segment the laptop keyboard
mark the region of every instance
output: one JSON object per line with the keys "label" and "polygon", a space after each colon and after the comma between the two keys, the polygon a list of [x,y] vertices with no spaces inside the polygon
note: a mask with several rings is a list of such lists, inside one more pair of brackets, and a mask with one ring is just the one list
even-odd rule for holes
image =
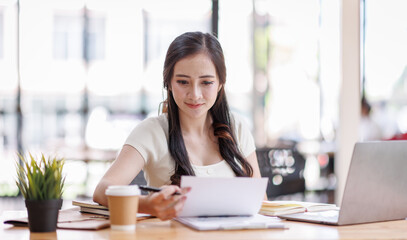
{"label": "laptop keyboard", "polygon": [[311,219],[315,219],[320,220],[326,222],[334,222],[332,223],[338,222],[338,220],[339,214],[338,216],[339,211],[323,211],[321,212],[307,212],[303,215],[307,218]]}
{"label": "laptop keyboard", "polygon": [[207,217],[182,217],[185,219],[191,221],[204,222],[208,222],[221,221],[219,220],[226,222],[231,221],[235,222],[236,221],[245,221],[254,217],[250,216],[209,216]]}
{"label": "laptop keyboard", "polygon": [[329,211],[313,212],[308,212],[295,214],[291,214],[282,216],[280,217],[292,220],[308,220],[314,222],[319,222],[336,223],[338,222],[339,212],[340,211],[334,210],[327,210]]}

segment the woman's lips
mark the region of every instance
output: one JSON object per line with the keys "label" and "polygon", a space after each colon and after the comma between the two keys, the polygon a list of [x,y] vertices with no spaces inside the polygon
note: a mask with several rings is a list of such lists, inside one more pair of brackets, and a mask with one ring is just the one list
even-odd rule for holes
{"label": "woman's lips", "polygon": [[204,104],[192,104],[186,103],[186,104],[189,108],[196,109],[203,105]]}

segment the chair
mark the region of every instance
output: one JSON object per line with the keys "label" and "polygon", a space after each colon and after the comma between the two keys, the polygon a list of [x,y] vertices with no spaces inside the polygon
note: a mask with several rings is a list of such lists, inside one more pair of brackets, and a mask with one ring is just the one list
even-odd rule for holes
{"label": "chair", "polygon": [[269,178],[269,183],[267,189],[267,198],[274,198],[283,195],[298,193],[305,193],[305,180],[303,176],[303,172],[305,167],[305,158],[300,154],[293,143],[291,146],[275,147],[268,147],[257,149],[256,153],[259,164],[261,175]]}
{"label": "chair", "polygon": [[[141,170],[138,175],[134,178],[130,184],[131,185],[146,185],[147,183],[145,179],[143,170]],[[144,195],[148,194],[148,192],[143,190],[142,189],[142,194]]]}

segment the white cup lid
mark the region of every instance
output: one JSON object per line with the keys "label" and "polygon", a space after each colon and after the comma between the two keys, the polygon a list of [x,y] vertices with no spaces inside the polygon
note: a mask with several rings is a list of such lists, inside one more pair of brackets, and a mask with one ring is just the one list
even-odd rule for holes
{"label": "white cup lid", "polygon": [[141,193],[139,187],[136,185],[112,185],[107,188],[105,192],[106,195],[115,196],[129,196],[140,195]]}

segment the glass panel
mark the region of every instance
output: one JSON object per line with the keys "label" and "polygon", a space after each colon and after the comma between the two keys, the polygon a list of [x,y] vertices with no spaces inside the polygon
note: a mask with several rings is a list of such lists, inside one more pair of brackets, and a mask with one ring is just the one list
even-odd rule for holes
{"label": "glass panel", "polygon": [[[157,115],[159,103],[165,99],[162,83],[162,73],[165,54],[169,44],[177,36],[186,31],[211,32],[212,1],[158,0],[128,1],[66,0],[21,0],[20,68],[23,121],[23,146],[29,151],[56,149],[60,150],[65,147],[82,147],[106,150],[118,150],[134,125],[148,115]],[[338,1],[250,0],[219,0],[219,39],[224,50],[228,72],[228,82],[226,89],[232,111],[237,111],[246,117],[256,136],[256,143],[260,146],[280,137],[291,137],[301,139],[318,139],[320,120],[326,114],[328,121],[333,125],[337,108],[338,72],[333,59],[338,58],[336,42],[331,40],[338,41],[336,19]],[[17,105],[17,12],[15,1],[1,1],[0,6],[0,135],[0,156],[13,166],[13,155],[17,147]],[[86,187],[92,190],[100,175],[92,179],[87,179],[91,173],[85,172],[75,180],[85,178],[92,183]],[[75,166],[66,171],[74,175]],[[0,172],[0,187],[4,175]],[[6,153],[6,149],[13,149],[11,154]],[[103,167],[97,172],[104,172]],[[83,188],[74,190],[80,192]]]}
{"label": "glass panel", "polygon": [[[284,137],[299,140],[322,139],[329,142],[334,142],[338,115],[339,83],[339,1],[319,1],[315,0],[301,1],[262,0],[250,1],[233,1],[225,0],[219,2],[219,37],[224,49],[228,71],[228,80],[227,91],[232,109],[246,115],[253,128],[257,146],[271,144],[277,139]],[[297,10],[291,6],[299,6]],[[251,14],[254,7],[255,15]],[[236,24],[240,28],[233,28]]]}
{"label": "glass panel", "polygon": [[97,16],[95,13],[96,17],[91,15],[88,19],[87,40],[87,56],[89,60],[99,60],[104,59],[105,55],[105,46],[106,24],[106,20],[104,16]]}
{"label": "glass panel", "polygon": [[256,47],[255,52],[257,57],[256,62],[256,81],[263,89],[265,110],[264,119],[268,141],[280,138],[286,138],[294,140],[307,140],[319,138],[320,114],[319,60],[318,55],[319,50],[320,6],[318,0],[292,0],[288,1],[270,0],[257,0],[255,4],[256,13],[255,20],[255,41],[263,42]]}
{"label": "glass panel", "polygon": [[[90,148],[115,151],[120,148],[132,128],[150,112],[156,113],[162,99],[162,67],[168,44],[178,35],[186,31],[210,31],[211,15],[211,1],[163,1],[159,0],[147,1],[68,1],[60,0],[51,2],[44,0],[29,1],[22,0],[20,15],[20,63],[23,124],[23,149],[35,152],[56,150],[60,152],[69,147],[71,153]],[[1,122],[10,127],[0,129],[2,136],[2,148],[11,142],[15,142],[16,128],[16,74],[16,22],[17,16],[6,12],[9,10],[1,5],[0,12],[1,39],[2,46],[1,50],[0,67],[9,71],[1,71],[0,91],[7,93],[1,95]],[[68,195],[85,189],[77,188],[66,193]],[[85,179],[96,184],[97,180],[88,179],[89,171]]]}
{"label": "glass panel", "polygon": [[304,156],[306,160],[305,168],[301,176],[305,178],[307,190],[326,190],[332,188],[335,182],[332,168],[328,169],[327,161],[322,161],[318,154],[322,152],[330,152],[334,151],[335,132],[338,116],[339,82],[339,1],[301,0],[254,0],[253,30],[254,92],[253,114],[256,142],[260,146],[294,145]]}
{"label": "glass panel", "polygon": [[[224,52],[227,70],[227,80],[225,88],[231,110],[246,118],[248,124],[254,132],[253,123],[253,102],[252,98],[253,88],[253,64],[252,49],[253,45],[252,34],[252,0],[235,1],[231,0],[223,0],[219,2],[219,32],[218,37]],[[258,130],[262,131],[261,126]]]}
{"label": "glass panel", "polygon": [[[17,51],[17,20],[17,10],[16,6],[15,1],[5,1],[0,3],[0,70],[0,98],[3,96],[12,94],[12,96],[15,96],[17,84],[17,57],[16,59]],[[4,107],[9,107],[7,106],[1,106]]]}
{"label": "glass panel", "polygon": [[145,29],[144,36],[145,45],[144,60],[144,73],[142,77],[143,89],[141,96],[141,101],[145,103],[145,112],[153,114],[157,114],[159,103],[164,100],[163,93],[163,79],[162,74],[164,61],[167,49],[170,43],[179,35],[188,31],[195,31],[210,32],[211,22],[211,0],[190,1],[178,0],[173,1],[161,0],[147,0],[143,2],[143,21]]}
{"label": "glass panel", "polygon": [[[405,30],[407,26],[407,16],[404,11],[407,7],[407,2],[402,0],[391,0],[387,1],[373,0],[365,0],[365,73],[364,78],[365,80],[364,89],[367,101],[369,101],[371,106],[370,119],[363,118],[365,124],[361,126],[361,136],[364,140],[398,138],[398,137],[405,138],[402,134],[407,132],[407,109],[406,105],[407,99],[407,47],[405,43],[407,42],[407,33]],[[372,134],[367,135],[372,130],[362,131],[366,124],[374,125],[379,127],[379,132],[373,136]]]}
{"label": "glass panel", "polygon": [[1,1],[0,4],[0,196],[11,196],[17,194],[17,188],[14,181],[14,168],[15,152],[17,148],[17,137],[16,133],[17,125],[17,121],[16,112],[17,108],[16,104],[17,92],[17,84],[18,80],[17,75],[17,40],[17,10],[15,1]]}
{"label": "glass panel", "polygon": [[81,116],[82,104],[82,93],[85,87],[86,69],[83,59],[83,16],[84,2],[79,1],[71,2],[55,1],[50,4],[40,1],[22,1],[20,18],[21,28],[20,48],[21,64],[20,63],[22,98],[23,126],[23,143],[25,150],[38,151],[48,151],[52,148],[68,144],[79,145],[82,140],[82,122],[68,121],[71,115]]}
{"label": "glass panel", "polygon": [[60,11],[60,12],[54,14],[53,25],[53,47],[54,45],[53,53],[54,59],[64,60],[75,59],[82,59],[83,44],[82,46],[83,36],[82,26],[83,24],[83,19],[79,11],[65,12]]}
{"label": "glass panel", "polygon": [[3,37],[4,39],[4,25],[3,14],[3,10],[0,6],[0,59],[2,59],[4,54],[3,51],[4,53],[3,41],[4,43]]}

